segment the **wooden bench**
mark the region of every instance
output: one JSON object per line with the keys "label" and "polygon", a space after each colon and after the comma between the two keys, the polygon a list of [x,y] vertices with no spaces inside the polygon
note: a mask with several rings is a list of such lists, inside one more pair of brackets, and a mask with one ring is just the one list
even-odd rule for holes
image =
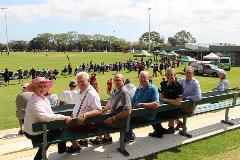
{"label": "wooden bench", "polygon": [[[150,125],[168,121],[173,120],[179,118],[183,118],[183,122],[184,126],[182,131],[179,132],[180,135],[190,138],[193,136],[187,133],[187,118],[196,115],[210,112],[215,111],[222,109],[226,109],[225,118],[223,122],[227,124],[231,124],[228,117],[229,109],[236,106],[237,99],[240,95],[240,93],[229,93],[225,94],[213,96],[203,97],[203,99],[197,102],[187,100],[182,102],[180,106],[172,106],[168,104],[162,104],[155,110],[150,109],[146,108],[133,109],[130,117],[127,118],[128,124],[123,128],[114,128],[105,126],[101,126],[94,131],[79,132],[69,131],[64,132],[55,138],[48,141],[47,138],[47,130],[50,130],[60,128],[66,128],[71,127],[77,125],[77,119],[73,119],[70,124],[66,124],[65,121],[39,122],[33,124],[33,131],[35,132],[39,131],[43,131],[43,143],[37,143],[33,144],[34,147],[38,147],[43,144],[43,158],[47,160],[46,151],[45,149],[48,144],[52,144],[85,138],[95,136],[102,135],[106,133],[111,133],[120,132],[120,147],[117,149],[125,156],[129,156],[129,153],[125,150],[124,133],[130,129],[132,129]],[[147,116],[152,113],[169,111],[178,109],[182,109],[189,106],[193,105],[196,109],[189,113],[180,113],[174,116],[171,115],[162,117],[158,117],[153,120],[144,122],[137,122],[135,121],[130,123],[130,118],[140,117],[143,116]],[[88,118],[84,121],[85,126],[87,124],[102,122],[109,117],[113,115],[109,114],[104,114],[99,116]],[[65,110],[64,115],[69,112]],[[216,102],[218,103],[211,103]]]}

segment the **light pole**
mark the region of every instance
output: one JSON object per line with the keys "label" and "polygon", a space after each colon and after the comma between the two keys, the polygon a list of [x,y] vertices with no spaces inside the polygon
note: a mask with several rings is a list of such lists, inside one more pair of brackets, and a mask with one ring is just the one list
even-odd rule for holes
{"label": "light pole", "polygon": [[113,44],[114,40],[114,36],[115,30],[113,30],[113,34],[112,45],[112,49],[114,52],[114,42]]}
{"label": "light pole", "polygon": [[151,8],[148,8],[149,14],[149,32],[148,36],[149,40],[149,43],[148,46],[149,44],[148,48],[149,54],[151,50],[150,47],[150,12]]}
{"label": "light pole", "polygon": [[7,23],[7,21],[6,10],[9,8],[1,8],[1,10],[4,10],[5,16],[5,20],[6,30],[5,28],[6,34],[6,38],[7,44],[6,42],[7,47],[7,51],[9,56],[9,50],[8,37]]}

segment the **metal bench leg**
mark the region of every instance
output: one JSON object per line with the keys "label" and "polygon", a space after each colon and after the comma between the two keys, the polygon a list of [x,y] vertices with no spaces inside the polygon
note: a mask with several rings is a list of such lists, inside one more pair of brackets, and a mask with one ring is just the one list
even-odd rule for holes
{"label": "metal bench leg", "polygon": [[232,126],[233,125],[235,124],[229,121],[229,115],[228,117],[229,113],[229,109],[228,107],[225,111],[225,120],[221,120],[221,123],[227,124]]}
{"label": "metal bench leg", "polygon": [[178,133],[181,135],[187,138],[192,138],[192,135],[188,133],[187,132],[187,126],[186,125],[187,121],[187,117],[184,117],[183,120],[183,129]]}
{"label": "metal bench leg", "polygon": [[42,152],[42,156],[43,160],[48,160],[47,157],[47,150],[46,152],[47,144],[47,125],[45,124],[43,124],[43,139]]}
{"label": "metal bench leg", "polygon": [[119,139],[120,144],[120,148],[118,148],[116,149],[126,157],[130,156],[129,155],[129,154],[125,149],[124,135],[125,131],[123,129],[120,133],[120,141]]}

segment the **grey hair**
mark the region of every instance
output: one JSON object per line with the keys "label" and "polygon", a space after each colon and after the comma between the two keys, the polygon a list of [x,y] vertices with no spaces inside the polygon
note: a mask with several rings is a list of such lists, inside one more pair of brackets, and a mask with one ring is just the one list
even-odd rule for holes
{"label": "grey hair", "polygon": [[89,74],[86,72],[79,72],[78,74],[77,72],[76,78],[81,77],[82,77],[86,80],[89,80]]}
{"label": "grey hair", "polygon": [[194,68],[191,66],[186,66],[185,71],[186,72],[188,70],[192,70],[194,73]]}
{"label": "grey hair", "polygon": [[227,74],[226,71],[222,69],[220,71],[219,69],[219,74],[223,74],[226,78]]}
{"label": "grey hair", "polygon": [[148,71],[141,71],[139,77],[142,75],[143,75],[149,79],[150,79],[150,75]]}

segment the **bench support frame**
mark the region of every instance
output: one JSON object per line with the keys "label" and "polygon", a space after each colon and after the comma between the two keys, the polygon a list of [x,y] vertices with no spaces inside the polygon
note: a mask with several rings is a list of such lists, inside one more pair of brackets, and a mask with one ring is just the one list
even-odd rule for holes
{"label": "bench support frame", "polygon": [[47,124],[43,124],[43,139],[42,152],[42,156],[43,160],[47,160],[47,153],[46,152],[48,144],[47,143]]}
{"label": "bench support frame", "polygon": [[192,138],[192,135],[188,133],[187,132],[187,126],[186,125],[187,121],[187,117],[184,117],[183,120],[183,128],[180,132],[179,130],[179,134],[187,138]]}
{"label": "bench support frame", "polygon": [[120,144],[120,148],[117,148],[117,149],[120,153],[126,157],[130,156],[128,155],[130,154],[126,151],[125,146],[124,135],[125,137],[125,130],[121,130],[120,133],[120,139],[119,140]]}

